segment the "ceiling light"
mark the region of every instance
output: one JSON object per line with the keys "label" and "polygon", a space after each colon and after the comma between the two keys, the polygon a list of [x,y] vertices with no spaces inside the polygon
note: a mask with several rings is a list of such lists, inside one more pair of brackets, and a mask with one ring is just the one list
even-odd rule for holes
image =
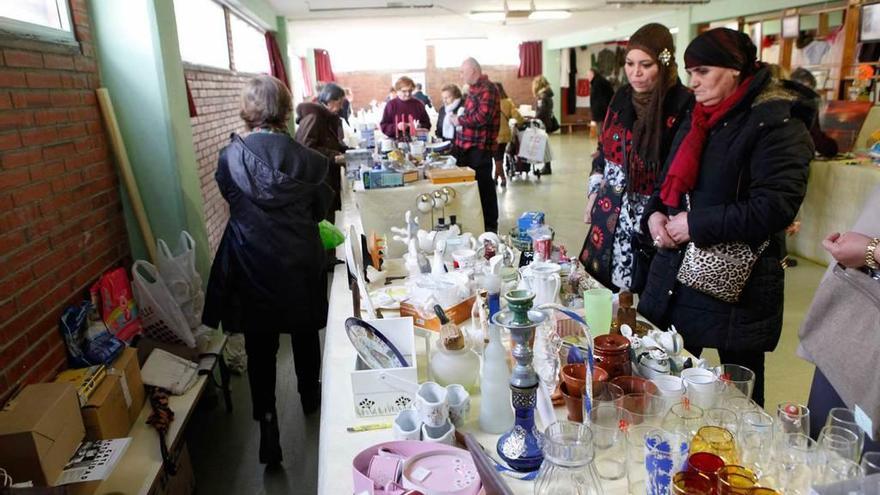
{"label": "ceiling light", "polygon": [[468,14],[471,19],[478,21],[493,22],[504,21],[506,17],[506,13],[503,11],[472,11]]}
{"label": "ceiling light", "polygon": [[529,13],[528,19],[533,20],[553,20],[568,19],[573,14],[568,10],[535,10]]}

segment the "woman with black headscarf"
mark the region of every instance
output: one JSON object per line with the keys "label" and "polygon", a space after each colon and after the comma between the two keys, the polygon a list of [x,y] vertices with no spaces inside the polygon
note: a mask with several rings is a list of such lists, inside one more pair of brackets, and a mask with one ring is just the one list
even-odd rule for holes
{"label": "woman with black headscarf", "polygon": [[691,42],[684,55],[697,105],[677,133],[661,188],[653,195],[644,215],[642,231],[649,232],[659,250],[654,258],[638,308],[641,313],[663,329],[672,323],[683,336],[686,349],[698,357],[705,347],[717,348],[722,363],[743,365],[756,373],[752,398],[762,406],[764,401],[764,353],[775,349],[782,327],[784,277],[780,261],[784,240],[784,229],[793,221],[805,194],[809,163],[814,151],[807,128],[815,116],[803,106],[803,86],[773,79],[767,67],[756,61],[756,48],[747,35],[724,27],[705,32]]}
{"label": "woman with black headscarf", "polygon": [[664,25],[653,23],[641,27],[630,39],[627,46],[625,70],[629,84],[620,88],[614,96],[608,109],[589,181],[588,202],[585,217],[588,228],[580,259],[590,274],[608,287],[639,292],[649,259],[638,238],[642,215],[666,158],[670,143],[692,98],[678,78],[673,37]]}

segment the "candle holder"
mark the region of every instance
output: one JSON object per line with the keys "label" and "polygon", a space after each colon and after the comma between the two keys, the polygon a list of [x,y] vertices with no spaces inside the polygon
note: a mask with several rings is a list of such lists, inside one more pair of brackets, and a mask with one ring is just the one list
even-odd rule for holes
{"label": "candle holder", "polygon": [[515,422],[512,428],[500,437],[497,444],[497,452],[510,467],[519,471],[533,471],[538,469],[543,461],[543,455],[541,447],[541,434],[536,427],[534,415],[537,397],[538,378],[532,363],[533,357],[532,347],[537,325],[546,320],[547,316],[543,311],[531,310],[535,294],[527,290],[511,290],[504,296],[508,303],[508,309],[496,313],[492,318],[492,323],[507,328],[510,332],[514,345],[512,353],[516,363],[512,371],[510,382],[513,406],[515,410]]}

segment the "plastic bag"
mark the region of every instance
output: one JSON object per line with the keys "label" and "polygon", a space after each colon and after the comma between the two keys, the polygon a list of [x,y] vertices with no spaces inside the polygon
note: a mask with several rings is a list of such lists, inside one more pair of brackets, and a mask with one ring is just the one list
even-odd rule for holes
{"label": "plastic bag", "polygon": [[138,312],[138,308],[133,296],[131,285],[126,272],[123,268],[119,267],[103,274],[100,278],[91,288],[92,300],[97,302],[103,320],[109,332],[121,340],[128,341],[141,332],[141,325]]}
{"label": "plastic bag", "polygon": [[204,304],[204,294],[202,290],[202,280],[195,267],[195,241],[187,231],[181,231],[179,239],[177,254],[172,253],[165,241],[160,238],[157,242],[157,268],[162,278],[187,320],[189,327],[195,329],[201,324],[201,317]]}
{"label": "plastic bag", "polygon": [[540,163],[545,161],[546,153],[548,146],[548,137],[545,131],[536,127],[530,127],[522,132],[520,136],[519,157],[534,163]]}
{"label": "plastic bag", "polygon": [[340,245],[345,241],[345,237],[342,231],[333,224],[326,220],[322,220],[319,224],[319,231],[323,245],[325,250],[333,249]]}
{"label": "plastic bag", "polygon": [[195,348],[195,339],[189,324],[180,307],[165,283],[157,268],[150,263],[143,260],[138,260],[133,264],[132,271],[134,293],[141,311],[141,317],[144,335],[157,340],[170,343],[181,343],[191,348]]}

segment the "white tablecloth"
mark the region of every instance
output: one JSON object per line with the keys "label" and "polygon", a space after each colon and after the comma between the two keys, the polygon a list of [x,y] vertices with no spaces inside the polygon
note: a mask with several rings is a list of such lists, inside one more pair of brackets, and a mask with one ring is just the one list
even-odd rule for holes
{"label": "white tablecloth", "polygon": [[386,258],[400,258],[406,251],[406,247],[403,243],[392,240],[391,226],[404,227],[404,215],[407,210],[411,210],[414,216],[418,216],[421,227],[427,231],[433,227],[431,215],[418,212],[416,202],[418,196],[424,193],[431,193],[447,185],[457,193],[451,204],[444,209],[434,209],[434,223],[439,217],[444,216],[448,225],[450,215],[457,215],[456,221],[464,231],[478,235],[483,232],[483,213],[476,181],[436,185],[426,180],[422,180],[402,187],[366,190],[355,188],[353,196],[361,221],[364,235],[369,236],[371,232],[387,236]]}
{"label": "white tablecloth", "polygon": [[826,265],[832,261],[831,257],[823,248],[821,242],[831,232],[844,232],[851,228],[870,194],[880,183],[880,168],[862,159],[856,165],[846,165],[854,160],[814,160],[811,164],[806,196],[800,210],[801,231],[788,239],[789,253]]}

